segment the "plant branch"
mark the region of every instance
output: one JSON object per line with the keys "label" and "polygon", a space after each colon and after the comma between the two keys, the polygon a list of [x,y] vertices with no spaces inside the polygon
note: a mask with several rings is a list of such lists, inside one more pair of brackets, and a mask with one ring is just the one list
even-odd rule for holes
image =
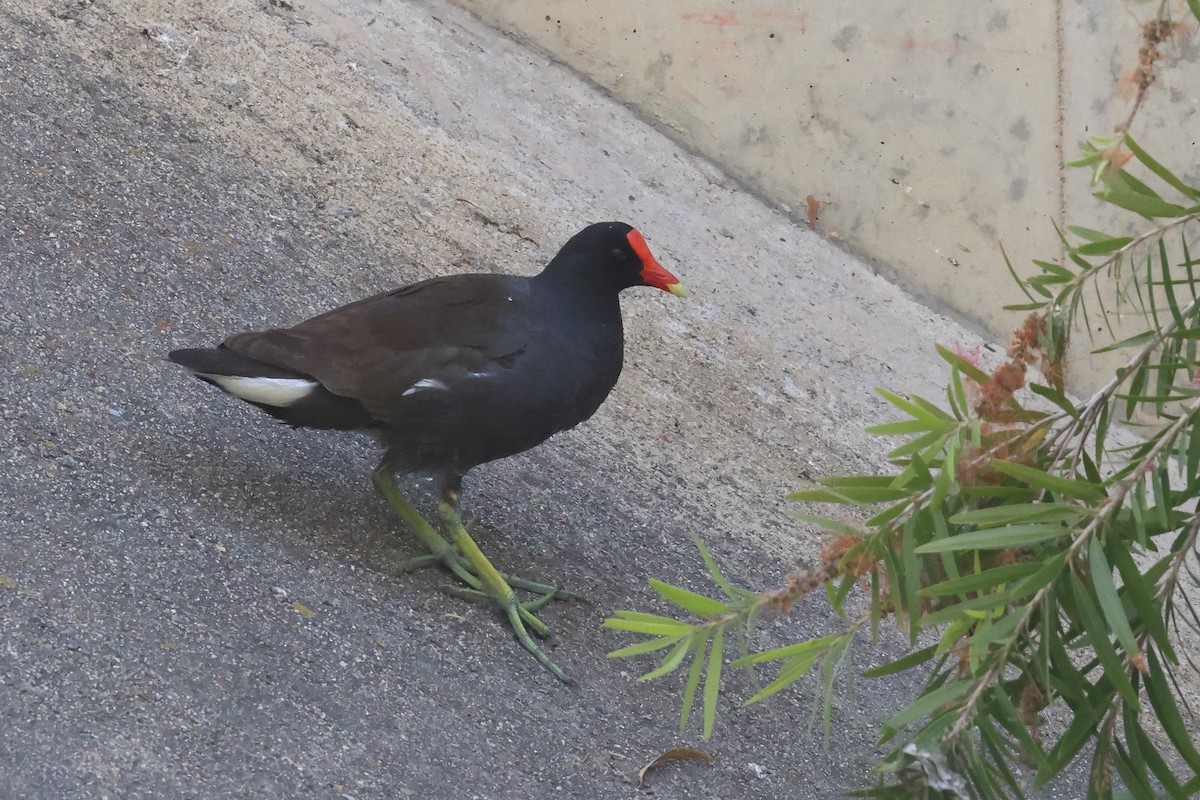
{"label": "plant branch", "polygon": [[[1159,328],[1151,339],[1141,346],[1125,364],[1116,370],[1113,377],[1084,403],[1073,424],[1061,428],[1052,438],[1053,460],[1057,464],[1071,439],[1078,438],[1082,441],[1094,426],[1103,407],[1108,404],[1119,387],[1149,360],[1154,353],[1179,326],[1178,320],[1188,319],[1200,309],[1200,298],[1196,298],[1182,310],[1177,318],[1173,318]],[[1058,412],[1047,420],[1056,422],[1068,417],[1065,412]]]}
{"label": "plant branch", "polygon": [[1113,267],[1120,265],[1128,255],[1146,242],[1160,237],[1175,227],[1184,226],[1192,222],[1200,221],[1200,209],[1169,220],[1133,237],[1130,241],[1110,254],[1091,268],[1081,272],[1065,286],[1054,301],[1056,307],[1061,305],[1061,298],[1069,292],[1081,291],[1084,282]]}
{"label": "plant branch", "polygon": [[[976,705],[990,687],[993,680],[999,672],[1008,662],[1008,654],[1021,635],[1027,632],[1029,623],[1048,594],[1052,591],[1055,581],[1050,581],[1037,592],[1025,607],[1024,615],[1014,630],[1012,638],[996,652],[988,669],[980,678],[977,686],[968,697],[946,738],[953,738],[960,734],[968,727]],[[1115,512],[1121,508],[1126,497],[1141,478],[1141,471],[1136,470],[1116,484],[1117,491],[1101,504],[1090,522],[1078,535],[1067,549],[1064,566],[1070,566],[1081,550],[1103,527]],[[1168,445],[1200,410],[1200,398],[1196,398],[1187,409],[1159,439],[1143,459],[1144,464],[1152,464],[1162,453]]]}

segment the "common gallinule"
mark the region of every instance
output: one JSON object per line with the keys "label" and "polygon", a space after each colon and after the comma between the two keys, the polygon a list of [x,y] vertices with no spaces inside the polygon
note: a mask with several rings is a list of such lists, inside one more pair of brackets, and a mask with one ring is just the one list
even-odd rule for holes
{"label": "common gallinule", "polygon": [[[548,628],[533,613],[559,593],[556,588],[499,573],[477,546],[464,526],[458,503],[463,475],[478,464],[519,453],[589,418],[613,388],[623,367],[623,332],[618,293],[625,288],[644,284],[686,297],[682,283],[658,263],[638,231],[622,222],[593,224],[572,237],[537,277],[467,274],[427,280],[337,308],[290,328],[235,334],[215,348],[173,350],[168,357],[207,382],[296,427],[373,431],[387,449],[372,476],[378,490],[431,553],[419,560],[441,562],[469,587],[459,593],[492,601],[503,610],[519,641],[560,680],[567,677],[528,634],[548,635]],[[431,475],[439,492],[438,520],[454,544],[444,539],[399,491],[395,473]],[[537,593],[537,599],[520,604],[513,588]]]}

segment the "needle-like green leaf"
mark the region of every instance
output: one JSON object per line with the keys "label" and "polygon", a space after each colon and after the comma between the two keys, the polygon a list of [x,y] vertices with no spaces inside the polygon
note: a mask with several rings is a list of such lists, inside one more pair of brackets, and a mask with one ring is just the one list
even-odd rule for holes
{"label": "needle-like green leaf", "polygon": [[607,656],[611,658],[624,658],[643,654],[663,649],[675,643],[688,634],[682,633],[676,635],[666,636],[641,642],[609,652]]}
{"label": "needle-like green leaf", "polygon": [[684,731],[694,702],[697,690],[705,668],[704,647],[707,641],[706,636],[697,648],[684,691],[679,727],[680,732]]}
{"label": "needle-like green leaf", "polygon": [[644,682],[656,679],[672,672],[682,664],[685,658],[696,647],[698,640],[701,647],[703,646],[704,636],[702,632],[697,632],[679,641],[675,645],[665,658],[659,667],[641,676],[638,682]]}
{"label": "needle-like green leaf", "polygon": [[974,550],[1005,549],[1036,544],[1054,539],[1069,533],[1070,529],[1056,523],[1028,523],[973,531],[956,535],[949,538],[928,542],[915,549],[918,554],[925,554]]}
{"label": "needle-like green leaf", "polygon": [[[718,628],[713,636],[704,688],[704,715],[703,736],[706,740],[711,737],[715,721],[723,659],[723,630]],[[697,653],[697,660],[701,654]]]}
{"label": "needle-like green leaf", "polygon": [[724,603],[656,579],[652,578],[648,582],[658,593],[668,600],[684,609],[703,617],[717,616],[729,612],[732,608]]}
{"label": "needle-like green leaf", "polygon": [[1126,702],[1134,706],[1139,706],[1138,696],[1125,670],[1124,664],[1110,642],[1107,628],[1090,592],[1074,571],[1068,573],[1070,592],[1084,629],[1088,633],[1089,643],[1104,669],[1104,675]]}
{"label": "needle-like green leaf", "polygon": [[961,525],[972,525],[982,527],[994,527],[1019,523],[1036,522],[1074,522],[1089,514],[1089,508],[1080,505],[1064,503],[1043,502],[1000,505],[977,509],[956,514],[950,518],[950,522]]}
{"label": "needle-like green leaf", "polygon": [[924,694],[901,711],[888,719],[885,725],[885,730],[896,731],[946,705],[950,704],[966,695],[975,688],[974,680],[964,679],[949,683],[939,688]]}
{"label": "needle-like green leaf", "polygon": [[896,674],[906,671],[927,662],[936,655],[936,645],[930,645],[886,664],[862,672],[862,676],[873,678]]}
{"label": "needle-like green leaf", "polygon": [[1058,494],[1089,502],[1097,502],[1105,497],[1106,493],[1103,487],[1086,481],[1060,477],[1032,467],[1001,459],[993,459],[991,465],[995,470],[1033,486],[1051,491]]}
{"label": "needle-like green leaf", "polygon": [[[1193,200],[1200,200],[1200,192],[1186,184],[1159,162],[1153,158],[1136,142],[1132,136],[1126,133],[1124,139],[1124,143],[1139,161],[1162,180],[1185,196]],[[1200,22],[1200,0],[1187,0],[1189,7]]]}
{"label": "needle-like green leaf", "polygon": [[934,597],[960,595],[967,593],[1000,589],[1009,583],[1032,574],[1038,570],[1039,564],[1032,562],[1020,562],[990,569],[924,587],[920,591],[921,597]]}
{"label": "needle-like green leaf", "polygon": [[1163,665],[1156,652],[1152,648],[1147,651],[1148,672],[1145,678],[1144,686],[1151,705],[1159,722],[1172,744],[1194,772],[1200,773],[1200,754],[1179,711],[1171,691]]}
{"label": "needle-like green leaf", "polygon": [[[1111,629],[1115,634],[1127,657],[1131,658],[1140,654],[1140,650],[1136,642],[1112,575],[1112,570],[1104,553],[1104,548],[1098,538],[1094,537],[1088,542],[1089,576],[1092,589]],[[1123,547],[1124,543],[1118,543],[1117,547]]]}
{"label": "needle-like green leaf", "polygon": [[666,624],[646,622],[638,620],[627,620],[610,617],[604,621],[603,626],[615,630],[621,630],[655,636],[670,636],[679,632],[688,630],[692,627],[685,624],[676,623],[670,625]]}

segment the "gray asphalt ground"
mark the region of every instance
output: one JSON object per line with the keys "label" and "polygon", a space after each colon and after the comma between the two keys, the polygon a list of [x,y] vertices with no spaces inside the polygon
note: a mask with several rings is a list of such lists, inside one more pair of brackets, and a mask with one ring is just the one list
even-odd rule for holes
{"label": "gray asphalt ground", "polygon": [[[692,539],[701,535],[734,581],[765,589],[814,561],[821,535],[789,522],[781,496],[804,476],[868,468],[887,447],[857,433],[881,413],[868,388],[894,380],[919,389],[940,380],[929,341],[975,341],[734,187],[577,79],[446,6],[397,5],[415,41],[404,68],[376,75],[373,113],[412,121],[414,135],[386,137],[393,148],[441,147],[442,160],[354,172],[355,145],[334,165],[367,187],[407,177],[413,188],[380,190],[372,205],[339,205],[325,156],[289,160],[304,144],[241,100],[198,113],[198,92],[227,84],[201,78],[221,65],[197,37],[184,75],[152,63],[139,73],[129,55],[153,51],[155,27],[138,29],[111,6],[0,6],[0,527],[0,798],[224,798],[833,797],[865,783],[878,719],[902,705],[904,685],[862,681],[838,706],[831,748],[809,731],[812,681],[768,704],[739,708],[755,687],[744,673],[730,670],[714,741],[676,732],[681,680],[636,683],[652,662],[614,663],[604,653],[633,641],[599,627],[613,608],[663,609],[644,582],[648,575],[706,590]],[[590,602],[554,605],[542,614],[555,633],[551,653],[579,682],[567,689],[537,667],[490,611],[441,594],[443,575],[399,569],[418,549],[371,490],[372,442],[350,436],[293,431],[191,380],[163,360],[172,347],[209,343],[242,328],[288,323],[384,288],[442,272],[499,268],[529,273],[583,223],[619,215],[640,225],[662,261],[697,293],[691,304],[647,293],[627,299],[630,368],[597,418],[531,453],[480,469],[465,487],[479,542],[499,566],[570,586]],[[512,98],[526,68],[549,76],[539,94],[573,93],[557,114],[597,114],[584,154],[566,149],[543,120],[536,144],[495,134],[504,124],[465,120],[457,99],[474,92]],[[354,77],[369,58],[315,42],[332,12],[315,5],[308,25],[276,20],[277,8],[238,6],[299,53],[314,53]],[[758,647],[835,630],[837,622],[819,600],[760,628]],[[637,769],[678,745],[701,746],[714,760],[667,765],[636,790]],[[469,71],[475,50],[504,62],[493,87]],[[880,663],[898,651],[893,639],[859,649],[855,669]],[[412,65],[424,58],[460,64],[438,75]],[[315,77],[307,87],[313,98],[340,96]],[[238,114],[259,125],[257,138],[240,138]],[[477,119],[505,119],[478,100]],[[341,20],[342,30],[366,30],[366,21]],[[505,192],[469,191],[507,181]],[[491,201],[510,216],[498,225]]]}
{"label": "gray asphalt ground", "polygon": [[[594,605],[557,605],[545,614],[558,635],[554,654],[581,682],[576,690],[561,687],[522,652],[490,614],[438,593],[439,574],[397,572],[404,559],[418,553],[370,488],[372,445],[344,437],[291,431],[186,379],[162,358],[173,345],[208,340],[260,319],[297,319],[356,291],[349,269],[332,285],[312,262],[385,272],[386,256],[319,223],[312,199],[290,194],[273,179],[193,141],[186,124],[116,82],[93,79],[45,34],[6,17],[20,32],[2,48],[4,141],[0,151],[3,425],[5,448],[0,651],[3,797],[449,797],[621,796],[642,763],[676,743],[677,686],[640,687],[602,652],[621,643],[598,627],[604,610],[647,603],[642,564],[686,560],[692,535],[665,498],[650,497],[635,474],[614,485],[569,464],[570,452],[532,455],[511,468],[539,487],[540,500],[481,520],[483,540],[498,560],[584,590]],[[850,784],[870,747],[868,732],[842,740],[833,755],[802,741],[804,710],[781,703],[741,717],[744,730],[710,747],[716,763],[669,768],[655,781],[660,796],[747,797],[821,783],[816,795],[834,795],[831,770]],[[580,561],[567,533],[548,533],[563,517],[587,521],[603,549]],[[763,566],[748,552],[727,567],[737,576]],[[674,560],[650,554],[661,537],[676,541]],[[646,503],[636,520],[613,496]],[[767,788],[751,761],[772,773]]]}

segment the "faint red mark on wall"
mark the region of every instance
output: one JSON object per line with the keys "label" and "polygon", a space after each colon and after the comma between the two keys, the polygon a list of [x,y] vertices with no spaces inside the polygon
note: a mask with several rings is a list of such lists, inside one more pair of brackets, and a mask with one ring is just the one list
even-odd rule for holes
{"label": "faint red mark on wall", "polygon": [[871,39],[873,44],[882,48],[897,50],[905,52],[926,52],[956,56],[968,53],[978,55],[990,55],[1020,57],[1029,57],[1037,53],[1033,49],[989,47],[963,39],[946,40],[942,39],[919,39],[911,36],[902,38],[894,37],[878,36]]}
{"label": "faint red mark on wall", "polygon": [[714,26],[721,30],[727,27],[734,27],[746,24],[757,27],[763,27],[771,25],[784,25],[798,29],[800,33],[807,33],[807,13],[800,12],[757,10],[749,13],[748,22],[744,22],[735,12],[686,12],[681,17],[683,21],[708,26]]}
{"label": "faint red mark on wall", "polygon": [[715,26],[722,29],[726,26],[736,26],[742,24],[738,18],[735,12],[719,13],[716,12],[710,13],[689,12],[682,15],[684,21],[711,26]]}

